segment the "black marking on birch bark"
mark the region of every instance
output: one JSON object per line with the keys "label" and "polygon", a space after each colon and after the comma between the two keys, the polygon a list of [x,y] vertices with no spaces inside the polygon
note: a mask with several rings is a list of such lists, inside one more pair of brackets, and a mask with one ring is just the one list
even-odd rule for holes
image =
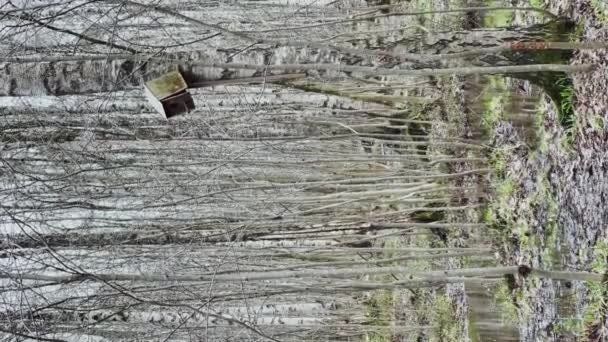
{"label": "black marking on birch bark", "polygon": [[227,79],[234,78],[235,73],[236,72],[229,69],[223,69],[221,75],[221,79]]}
{"label": "black marking on birch bark", "polygon": [[10,83],[8,91],[8,95],[11,96],[16,96],[16,90],[18,86],[18,84],[15,78],[11,78],[10,81]]}
{"label": "black marking on birch bark", "polygon": [[524,278],[528,276],[532,271],[532,269],[528,266],[524,265],[520,265],[518,269],[518,274],[522,277]]}
{"label": "black marking on birch bark", "polygon": [[[70,72],[68,68],[72,63],[61,63],[61,69],[60,74],[64,77],[69,80],[68,84],[61,84],[64,82],[56,82],[55,95],[64,95],[70,93],[76,93],[79,91],[78,82],[70,76]],[[71,89],[63,89],[68,86]],[[74,84],[75,88],[71,88]]]}
{"label": "black marking on birch bark", "polygon": [[274,54],[272,51],[265,51],[263,54],[263,61],[264,65],[268,65],[271,64],[271,60]]}
{"label": "black marking on birch bark", "polygon": [[53,62],[49,62],[51,63],[45,63],[40,66],[45,69],[42,73],[42,79],[43,85],[48,95],[49,94],[54,95],[53,84],[52,86],[51,80],[56,77],[56,73],[54,67],[55,67],[55,63]]}
{"label": "black marking on birch bark", "polygon": [[117,81],[121,81],[125,83],[133,85],[137,85],[136,80],[133,74],[135,65],[133,61],[129,60],[126,60],[120,64],[120,67]]}

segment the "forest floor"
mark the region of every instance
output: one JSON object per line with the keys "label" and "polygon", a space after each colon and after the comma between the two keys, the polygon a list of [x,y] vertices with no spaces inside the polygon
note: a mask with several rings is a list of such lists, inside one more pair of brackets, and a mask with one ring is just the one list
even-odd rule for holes
{"label": "forest floor", "polygon": [[[483,220],[499,233],[502,263],[510,265],[525,264],[545,269],[604,272],[608,269],[608,213],[605,209],[608,198],[608,54],[606,50],[576,52],[569,64],[593,63],[600,66],[592,72],[572,74],[572,82],[558,86],[563,100],[560,105],[562,110],[571,107],[573,115],[565,119],[549,96],[542,94],[538,103],[536,115],[530,122],[536,130],[532,138],[513,122],[504,108],[492,108],[484,114],[484,124],[492,130],[491,181],[494,190],[488,206],[483,214]],[[580,282],[559,282],[542,279],[528,279],[522,284],[510,284],[501,291],[501,305],[506,314],[519,328],[519,340],[524,341],[594,341],[608,338],[606,320],[607,314],[605,285]],[[577,25],[572,39],[583,41],[608,41],[608,7],[603,1],[585,0],[559,1],[546,0],[543,6],[554,13],[573,20]],[[531,91],[529,84],[506,79],[503,85],[506,91],[505,100],[514,92],[527,93]],[[534,5],[527,1],[521,1],[517,6]],[[531,18],[522,16],[515,19],[525,22]]]}
{"label": "forest floor", "polygon": [[[491,76],[474,79],[459,77],[444,78],[439,82],[444,110],[428,115],[435,123],[429,134],[471,139],[479,130],[490,149],[487,158],[490,175],[482,180],[473,176],[460,180],[468,186],[480,184],[490,195],[484,208],[448,213],[445,218],[451,222],[486,222],[491,231],[453,230],[443,239],[424,235],[386,242],[383,246],[390,255],[390,248],[415,244],[421,247],[469,247],[482,246],[491,240],[503,265],[526,265],[551,270],[587,271],[605,273],[608,269],[608,163],[608,52],[604,50],[578,51],[565,64],[597,64],[595,71],[570,75],[555,85],[562,102],[557,103],[539,88],[525,81],[507,77]],[[596,283],[556,281],[544,279],[507,280],[472,289],[453,284],[439,289],[422,289],[380,293],[368,298],[368,316],[379,321],[394,319],[394,324],[417,327],[417,331],[406,336],[371,335],[369,341],[569,341],[608,341],[608,286]],[[485,2],[490,6],[539,7],[573,21],[576,27],[563,38],[578,41],[608,41],[608,3],[604,0],[497,0]],[[483,17],[484,26],[534,25],[547,19],[537,13],[522,11],[505,11]],[[418,0],[418,7],[437,9],[449,7],[467,7],[470,3],[455,4],[450,0],[429,1]],[[458,259],[449,261],[449,268],[480,266],[479,260]],[[422,260],[407,266],[433,270],[434,263]],[[480,166],[452,164],[452,173]],[[469,83],[478,85],[473,91],[467,90]],[[447,126],[458,133],[446,132]]]}

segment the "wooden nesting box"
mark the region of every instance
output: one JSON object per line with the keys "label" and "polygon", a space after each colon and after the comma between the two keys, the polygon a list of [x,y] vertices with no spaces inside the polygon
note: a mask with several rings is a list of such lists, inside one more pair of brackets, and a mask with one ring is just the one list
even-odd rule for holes
{"label": "wooden nesting box", "polygon": [[145,82],[144,88],[146,96],[152,105],[156,110],[167,118],[189,112],[195,108],[191,94],[187,91],[188,85],[178,70],[167,73],[158,78]]}

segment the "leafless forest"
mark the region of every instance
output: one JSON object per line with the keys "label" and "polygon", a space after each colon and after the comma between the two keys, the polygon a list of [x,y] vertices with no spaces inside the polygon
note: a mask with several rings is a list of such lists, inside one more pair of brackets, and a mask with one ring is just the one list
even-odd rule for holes
{"label": "leafless forest", "polygon": [[[334,0],[0,0],[0,341],[601,341],[607,326],[605,263],[600,234],[583,241],[594,247],[581,254],[567,246],[581,240],[564,240],[532,227],[578,227],[555,212],[568,212],[568,200],[547,202],[567,189],[533,176],[535,191],[528,190],[522,170],[544,175],[538,155],[567,156],[554,146],[583,144],[596,117],[577,115],[581,101],[574,103],[567,90],[583,94],[577,76],[606,80],[605,59],[592,55],[608,46],[602,35],[571,38],[581,33],[571,13],[536,2]],[[144,93],[144,83],[177,69],[191,87],[195,110],[169,118],[156,111]],[[541,309],[557,303],[566,284],[578,292],[572,311]],[[594,221],[572,231],[599,231],[603,221]],[[598,89],[596,108],[606,116],[606,100]],[[274,75],[301,73],[302,77],[273,82]],[[226,84],[227,80],[252,77],[262,81]],[[582,120],[577,131],[567,131],[572,120]],[[500,103],[501,92],[511,92],[506,103]],[[584,202],[585,208],[602,207],[595,202]],[[566,247],[550,249],[547,240]],[[496,119],[497,108],[510,114]],[[550,126],[560,127],[551,141]],[[554,285],[554,292],[533,292]],[[509,26],[496,23],[508,15]]]}

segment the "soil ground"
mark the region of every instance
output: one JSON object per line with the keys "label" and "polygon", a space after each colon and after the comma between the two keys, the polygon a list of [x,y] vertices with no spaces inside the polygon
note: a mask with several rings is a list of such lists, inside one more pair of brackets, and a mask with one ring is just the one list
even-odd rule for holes
{"label": "soil ground", "polygon": [[[553,101],[546,95],[541,95],[536,114],[529,122],[536,129],[533,139],[512,121],[501,118],[493,122],[493,172],[491,182],[495,189],[484,219],[498,230],[502,236],[500,243],[502,262],[509,265],[524,264],[547,269],[601,272],[606,272],[608,212],[608,133],[608,54],[606,50],[577,51],[569,64],[594,64],[598,67],[592,72],[571,74],[572,84],[563,86],[560,90],[566,99],[560,106],[572,106],[573,116],[565,123]],[[516,315],[520,341],[600,341],[607,338],[606,329],[605,287],[599,284],[528,279],[522,284],[510,284],[506,300],[511,299],[512,313]],[[560,16],[572,19],[578,25],[571,39],[583,41],[608,41],[608,25],[605,2],[589,0],[545,1],[545,8]],[[510,80],[510,91],[529,94],[531,90],[529,83]],[[529,23],[535,19],[521,14],[516,20]],[[528,1],[520,1],[516,6],[531,5]]]}
{"label": "soil ground", "polygon": [[[483,157],[488,159],[489,175],[464,177],[457,186],[477,186],[490,196],[485,200],[462,203],[468,205],[485,204],[482,209],[477,208],[445,214],[449,222],[486,222],[491,231],[455,230],[442,239],[432,236],[420,236],[388,242],[383,247],[388,248],[415,244],[424,247],[471,247],[493,245],[502,265],[526,265],[551,270],[586,271],[604,273],[608,270],[608,151],[608,50],[575,51],[568,64],[596,64],[592,72],[572,74],[559,81],[555,88],[562,99],[558,104],[540,88],[522,80],[501,76],[471,77],[448,77],[440,79],[442,110],[426,114],[436,122],[429,134],[439,137],[454,136],[470,139],[482,136],[490,148],[486,156],[462,154],[455,157]],[[523,280],[509,279],[477,286],[449,285],[439,289],[423,289],[381,293],[369,299],[370,315],[382,320],[392,317],[402,325],[420,327],[419,331],[405,336],[370,336],[372,341],[596,341],[608,340],[607,287],[603,284],[527,278]],[[563,38],[574,41],[608,41],[608,3],[604,0],[501,0],[485,1],[482,5],[544,8],[575,23],[575,29]],[[481,17],[482,26],[530,26],[547,20],[541,14],[527,11],[507,11]],[[479,1],[458,2],[448,0],[424,1],[411,1],[411,6],[438,9],[480,5]],[[449,261],[451,268],[483,265],[484,259]],[[448,172],[469,170],[479,166],[456,162]],[[433,269],[433,263],[421,261],[411,267]],[[440,19],[434,18],[425,24],[445,25]],[[488,265],[495,263],[495,259],[487,258]]]}

